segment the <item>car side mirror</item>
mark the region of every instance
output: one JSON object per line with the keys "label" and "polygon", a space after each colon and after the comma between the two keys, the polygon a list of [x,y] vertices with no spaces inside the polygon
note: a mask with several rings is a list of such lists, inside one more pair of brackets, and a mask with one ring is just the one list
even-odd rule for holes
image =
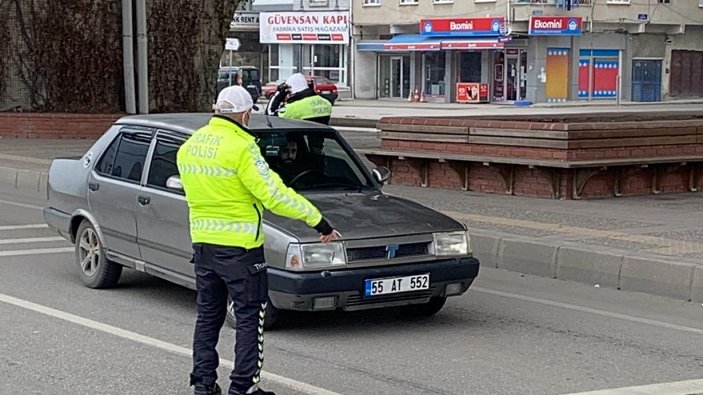
{"label": "car side mirror", "polygon": [[166,186],[167,188],[176,190],[183,191],[183,187],[179,176],[178,175],[174,175],[174,176],[169,177],[166,182]]}
{"label": "car side mirror", "polygon": [[372,173],[377,182],[381,183],[379,184],[384,184],[389,178],[391,174],[391,170],[386,167],[382,166],[379,167],[372,170]]}

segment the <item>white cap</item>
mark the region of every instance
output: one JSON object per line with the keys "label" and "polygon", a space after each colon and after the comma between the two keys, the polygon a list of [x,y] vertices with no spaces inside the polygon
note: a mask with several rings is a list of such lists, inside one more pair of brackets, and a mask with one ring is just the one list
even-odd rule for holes
{"label": "white cap", "polygon": [[304,75],[300,73],[295,73],[288,78],[285,83],[290,87],[291,94],[295,94],[304,90],[308,88],[307,80],[306,80]]}
{"label": "white cap", "polygon": [[219,93],[215,107],[221,113],[240,113],[248,111],[254,107],[250,93],[244,88],[237,85],[233,85],[225,88]]}

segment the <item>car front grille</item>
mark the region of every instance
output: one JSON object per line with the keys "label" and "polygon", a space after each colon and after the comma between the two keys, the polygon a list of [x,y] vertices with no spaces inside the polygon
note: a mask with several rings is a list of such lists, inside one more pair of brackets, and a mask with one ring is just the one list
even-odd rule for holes
{"label": "car front grille", "polygon": [[[352,248],[347,249],[347,256],[348,262],[353,262],[357,261],[385,259],[387,256],[387,246],[373,246],[375,247]],[[422,243],[400,244],[395,254],[395,258],[409,257],[414,256],[422,256],[428,254],[428,243],[424,242]]]}
{"label": "car front grille", "polygon": [[386,295],[382,295],[370,297],[365,297],[360,294],[355,294],[348,297],[345,308],[352,310],[356,307],[368,306],[378,304],[409,301],[427,301],[434,293],[437,287],[430,287],[429,289],[421,291],[401,293]]}

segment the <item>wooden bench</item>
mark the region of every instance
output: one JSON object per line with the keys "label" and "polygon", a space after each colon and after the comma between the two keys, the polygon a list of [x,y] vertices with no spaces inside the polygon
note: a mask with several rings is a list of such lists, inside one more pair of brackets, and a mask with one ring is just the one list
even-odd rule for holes
{"label": "wooden bench", "polygon": [[667,165],[688,166],[689,170],[688,190],[694,192],[699,188],[697,184],[700,164],[703,160],[703,156],[685,156],[601,159],[597,160],[573,160],[569,161],[549,159],[517,158],[482,155],[456,154],[426,151],[375,149],[358,149],[357,152],[365,155],[386,158],[385,166],[391,168],[390,159],[405,160],[409,158],[419,160],[420,166],[412,166],[420,178],[422,187],[429,187],[429,163],[434,160],[447,164],[457,172],[461,180],[461,189],[465,191],[469,189],[469,170],[472,165],[478,164],[495,168],[505,188],[506,194],[514,194],[515,173],[518,166],[525,166],[541,173],[550,184],[553,198],[563,198],[560,187],[565,171],[571,170],[573,174],[571,187],[573,199],[581,199],[583,190],[587,182],[596,175],[610,168],[616,168],[613,190],[615,196],[622,196],[622,186],[626,179],[637,169],[655,167],[652,173],[652,193],[657,194],[661,192],[660,178],[661,170],[656,165]]}

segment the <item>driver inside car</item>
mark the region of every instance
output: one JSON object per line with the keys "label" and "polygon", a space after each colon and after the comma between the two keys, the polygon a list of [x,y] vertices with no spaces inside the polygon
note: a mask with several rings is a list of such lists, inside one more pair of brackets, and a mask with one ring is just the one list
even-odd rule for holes
{"label": "driver inside car", "polygon": [[295,180],[296,177],[310,168],[311,167],[305,165],[303,156],[301,155],[299,144],[294,140],[288,140],[287,144],[280,147],[280,160],[277,168],[278,173],[288,186],[291,186],[291,181]]}

